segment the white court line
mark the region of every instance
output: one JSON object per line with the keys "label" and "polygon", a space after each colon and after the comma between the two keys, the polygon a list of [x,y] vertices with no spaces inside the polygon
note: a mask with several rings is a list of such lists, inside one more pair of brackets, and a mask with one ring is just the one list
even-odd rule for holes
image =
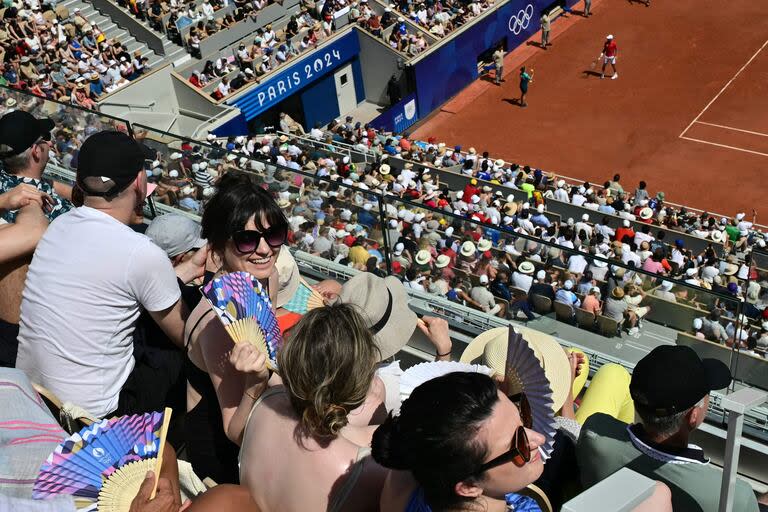
{"label": "white court line", "polygon": [[702,110],[681,133],[679,137],[684,138],[683,136],[693,124],[697,122],[704,113],[720,96],[741,73],[757,56],[768,44],[768,39],[753,55],[736,73],[723,87],[717,94]]}
{"label": "white court line", "polygon": [[768,137],[768,134],[732,127],[723,125],[700,121],[696,121],[696,124],[701,124],[720,128],[737,131],[750,134],[759,136]]}
{"label": "white court line", "polygon": [[679,138],[691,141],[702,143],[734,150],[749,153],[755,154],[768,157],[768,153],[764,153],[746,149],[737,147],[708,141],[689,137],[681,135]]}

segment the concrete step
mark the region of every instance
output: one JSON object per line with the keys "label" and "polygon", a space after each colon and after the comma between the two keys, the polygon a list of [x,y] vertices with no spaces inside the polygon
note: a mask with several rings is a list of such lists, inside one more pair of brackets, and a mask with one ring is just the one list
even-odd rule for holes
{"label": "concrete step", "polygon": [[149,53],[153,53],[149,49],[145,44],[135,40],[130,41],[132,42],[127,42],[123,44],[131,55],[136,49],[142,51],[142,54]]}
{"label": "concrete step", "polygon": [[128,34],[127,30],[124,29],[117,25],[114,25],[111,29],[103,31],[107,38],[122,37],[126,37]]}

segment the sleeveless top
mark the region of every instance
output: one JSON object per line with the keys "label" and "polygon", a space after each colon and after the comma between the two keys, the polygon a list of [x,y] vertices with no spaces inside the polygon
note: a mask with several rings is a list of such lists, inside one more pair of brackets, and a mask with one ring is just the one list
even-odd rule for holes
{"label": "sleeveless top", "polygon": [[[328,505],[327,512],[340,512],[363,471],[365,464],[365,459],[370,453],[370,447],[359,447],[356,456],[355,461],[341,487],[332,495]],[[251,418],[257,407],[267,398],[280,394],[287,394],[283,386],[271,387],[264,391],[259,398],[255,401],[247,418],[243,436],[243,440],[247,439],[247,434]],[[240,477],[242,481],[242,462],[246,455],[246,443],[242,444],[238,458],[238,465],[240,469]]]}
{"label": "sleeveless top", "polygon": [[184,362],[184,371],[188,383],[200,396],[199,402],[185,415],[185,437],[190,460],[196,473],[211,478],[218,483],[238,483],[237,458],[239,447],[228,439],[224,430],[220,407],[217,395],[209,374],[195,365],[189,357],[189,344],[192,336],[202,320],[214,311],[209,309],[196,322],[190,332],[185,345]]}
{"label": "sleeveless top", "polygon": [[[533,498],[514,493],[509,493],[505,495],[505,500],[508,510],[518,512],[542,512],[542,510]],[[431,508],[426,502],[422,488],[418,487],[412,494],[406,506],[404,512],[432,512]]]}

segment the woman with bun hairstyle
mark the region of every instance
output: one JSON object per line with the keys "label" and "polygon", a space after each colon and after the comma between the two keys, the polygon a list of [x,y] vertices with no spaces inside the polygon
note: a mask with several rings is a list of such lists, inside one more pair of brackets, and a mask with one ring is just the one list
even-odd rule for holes
{"label": "woman with bun hairstyle", "polygon": [[375,461],[392,470],[387,478],[381,497],[381,512],[418,512],[456,510],[506,511],[509,504],[518,504],[527,498],[512,493],[535,481],[544,469],[538,448],[544,441],[544,436],[529,429],[528,418],[523,419],[517,407],[498,389],[494,380],[485,374],[454,372],[428,381],[417,387],[403,403],[399,415],[391,415],[373,434],[372,454]]}
{"label": "woman with bun hairstyle", "polygon": [[[372,443],[372,456],[376,462],[391,470],[387,476],[381,493],[380,512],[428,512],[461,511],[503,512],[514,510],[530,512],[543,510],[532,498],[516,493],[538,479],[544,468],[538,448],[544,443],[544,436],[530,429],[532,418],[521,412],[515,404],[497,388],[497,382],[483,373],[455,372],[429,380],[417,387],[403,403],[398,416],[390,415],[374,433]],[[653,494],[634,508],[632,512],[671,512],[671,491],[662,482],[656,482]]]}
{"label": "woman with bun hairstyle", "polygon": [[261,510],[288,512],[353,512],[377,511],[386,471],[371,459],[369,445],[375,427],[350,423],[349,419],[366,401],[381,353],[371,332],[357,306],[341,303],[311,310],[288,332],[277,359],[282,385],[269,386],[255,403],[247,420],[240,455],[240,481],[249,489],[254,500]]}

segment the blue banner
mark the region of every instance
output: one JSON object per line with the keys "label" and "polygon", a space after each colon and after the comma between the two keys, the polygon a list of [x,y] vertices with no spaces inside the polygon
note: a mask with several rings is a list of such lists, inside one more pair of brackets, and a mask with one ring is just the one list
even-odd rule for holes
{"label": "blue banner", "polygon": [[478,77],[477,63],[478,56],[491,49],[501,41],[505,41],[506,50],[510,52],[539,30],[542,9],[551,4],[551,0],[511,0],[431,54],[415,64],[415,73],[419,112],[424,116],[431,112],[463,89]]}
{"label": "blue banner", "polygon": [[402,133],[419,120],[416,97],[416,93],[412,93],[404,98],[396,104],[392,106],[369,123],[376,129],[398,133]]}
{"label": "blue banner", "polygon": [[358,54],[360,50],[357,33],[353,30],[331,44],[315,51],[261,83],[253,87],[244,95],[227,103],[239,108],[245,116],[246,120],[251,120],[259,114],[275,105],[349,61]]}

